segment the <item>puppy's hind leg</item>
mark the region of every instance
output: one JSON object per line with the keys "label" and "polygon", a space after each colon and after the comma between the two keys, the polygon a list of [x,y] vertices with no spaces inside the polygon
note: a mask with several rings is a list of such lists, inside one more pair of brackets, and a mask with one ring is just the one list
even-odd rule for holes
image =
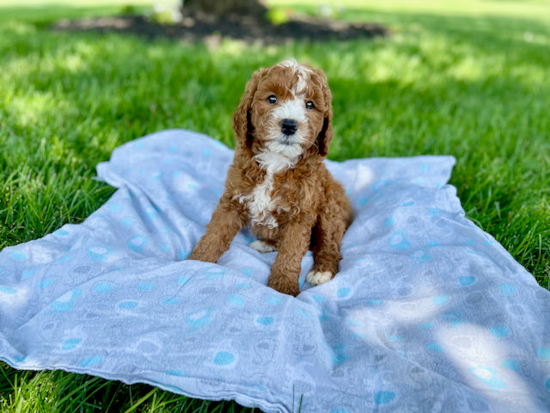
{"label": "puppy's hind leg", "polygon": [[312,247],[314,262],[313,268],[307,275],[307,281],[314,286],[319,285],[331,280],[337,274],[339,262],[341,260],[340,247],[341,241],[346,230],[351,222],[352,214],[352,208],[347,200],[340,202],[332,201],[319,217],[316,225],[313,230],[312,239]]}

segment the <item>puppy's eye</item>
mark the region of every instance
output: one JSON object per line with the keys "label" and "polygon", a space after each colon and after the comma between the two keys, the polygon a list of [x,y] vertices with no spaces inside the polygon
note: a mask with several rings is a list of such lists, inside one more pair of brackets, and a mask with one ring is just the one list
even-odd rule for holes
{"label": "puppy's eye", "polygon": [[310,110],[314,108],[314,105],[312,101],[308,101],[306,104],[306,108]]}
{"label": "puppy's eye", "polygon": [[277,102],[277,97],[274,95],[272,95],[267,98],[268,103],[272,104],[276,104]]}

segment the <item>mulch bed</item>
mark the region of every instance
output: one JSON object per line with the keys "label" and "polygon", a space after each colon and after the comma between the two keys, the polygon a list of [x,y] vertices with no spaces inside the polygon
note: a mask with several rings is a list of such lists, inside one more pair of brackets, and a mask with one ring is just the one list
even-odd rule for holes
{"label": "mulch bed", "polygon": [[361,38],[372,38],[378,36],[388,36],[389,30],[380,24],[370,23],[352,23],[339,20],[324,19],[307,16],[294,17],[288,22],[278,25],[274,25],[267,20],[251,16],[229,15],[221,17],[198,13],[186,14],[181,23],[166,25],[160,24],[140,15],[126,15],[96,18],[88,18],[80,20],[61,20],[53,26],[53,30],[108,33],[112,32],[133,34],[145,37],[149,39],[158,38],[165,38],[195,42],[201,41],[210,42],[217,42],[225,37],[241,40],[247,43],[274,44],[279,44],[292,40],[314,41],[345,40]]}

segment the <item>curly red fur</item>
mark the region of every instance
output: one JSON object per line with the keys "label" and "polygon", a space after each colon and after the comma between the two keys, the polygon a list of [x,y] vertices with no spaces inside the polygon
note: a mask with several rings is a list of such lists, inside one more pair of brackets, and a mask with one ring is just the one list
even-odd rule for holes
{"label": "curly red fur", "polygon": [[[313,250],[314,266],[307,279],[315,285],[329,280],[337,273],[340,256],[340,242],[352,219],[352,208],[343,188],[329,173],[324,163],[333,136],[332,123],[331,93],[325,74],[320,70],[290,61],[255,72],[247,84],[241,101],[233,119],[237,139],[234,160],[228,172],[224,192],[204,235],[189,258],[214,263],[228,249],[233,238],[244,225],[248,225],[256,236],[267,246],[279,249],[267,284],[280,292],[296,296],[299,292],[298,279],[301,269],[301,260],[309,249]],[[298,120],[298,133],[289,138],[280,133],[279,114],[295,116]],[[268,101],[270,95],[277,98],[276,105]],[[315,107],[304,110],[306,102],[311,102]]]}

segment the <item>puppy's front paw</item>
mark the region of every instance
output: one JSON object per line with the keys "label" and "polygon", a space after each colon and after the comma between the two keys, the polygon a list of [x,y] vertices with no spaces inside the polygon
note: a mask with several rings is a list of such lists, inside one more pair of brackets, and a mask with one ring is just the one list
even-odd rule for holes
{"label": "puppy's front paw", "polygon": [[316,286],[322,284],[331,280],[334,276],[330,271],[320,272],[322,271],[311,270],[307,275],[306,279],[311,285]]}
{"label": "puppy's front paw", "polygon": [[285,279],[278,279],[270,277],[267,285],[272,288],[279,292],[296,297],[300,292],[298,282],[290,282]]}
{"label": "puppy's front paw", "polygon": [[249,248],[250,247],[262,253],[267,253],[277,251],[277,248],[273,245],[272,245],[260,240],[256,240],[249,244]]}

